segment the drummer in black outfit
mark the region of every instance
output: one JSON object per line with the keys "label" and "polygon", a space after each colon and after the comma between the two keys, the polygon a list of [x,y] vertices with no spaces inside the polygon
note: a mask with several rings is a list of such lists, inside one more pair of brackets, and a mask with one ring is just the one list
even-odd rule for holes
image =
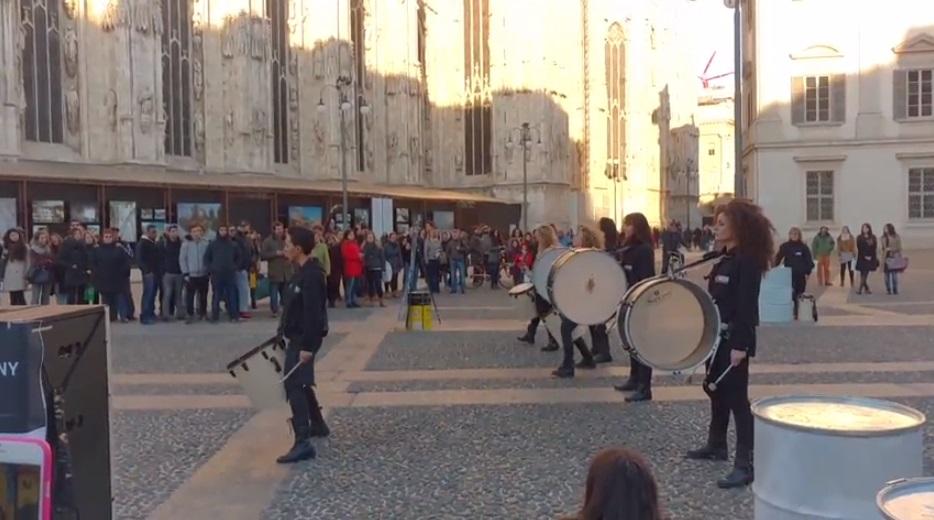
{"label": "drummer in black outfit", "polygon": [[[761,281],[773,258],[774,250],[772,225],[758,206],[746,201],[735,199],[718,209],[716,219],[716,239],[723,247],[723,256],[708,275],[708,289],[718,308],[725,329],[715,357],[708,362],[708,373],[703,387],[711,402],[711,415],[707,443],[699,449],[687,452],[687,458],[702,460],[727,460],[727,432],[731,412],[736,426],[736,452],[733,471],[716,483],[722,488],[744,487],[754,479],[753,458],[754,422],[748,397],[749,359],[756,354],[756,329],[758,325],[758,300]],[[729,367],[729,371],[713,390],[708,385],[715,382]]]}
{"label": "drummer in black outfit", "polygon": [[[585,341],[582,337],[573,340],[573,333],[578,324],[561,315],[561,338],[564,355],[562,365],[551,373],[554,377],[563,378],[574,378],[575,368],[594,369],[596,365],[594,358]],[[581,226],[579,232],[575,237],[575,247],[584,248],[603,249],[603,238],[600,233],[586,226]],[[583,358],[576,366],[574,363],[574,350],[575,346],[580,352]]]}
{"label": "drummer in black outfit", "polygon": [[[599,364],[611,362],[610,345],[606,324],[590,325],[590,331],[594,357],[594,361]],[[612,219],[604,217],[600,219],[598,226],[603,234],[605,250],[614,255],[619,246],[618,242],[619,236],[615,223]]]}
{"label": "drummer in black outfit", "polygon": [[[547,316],[552,311],[552,307],[546,300],[536,293],[534,299],[537,316],[531,319],[525,335],[518,338],[518,340],[524,342],[534,345],[537,328],[543,317]],[[559,246],[556,233],[553,226],[549,225],[544,225],[535,230],[535,235],[538,246],[538,253],[536,256],[536,262],[545,251]],[[548,345],[542,348],[542,351],[550,352],[559,350],[558,343],[546,327],[546,331],[549,340]]]}
{"label": "drummer in black outfit", "polygon": [[[314,234],[311,230],[300,227],[292,227],[288,230],[284,251],[285,255],[297,268],[288,285],[285,296],[285,305],[280,322],[279,334],[288,341],[285,359],[284,374],[290,374],[283,383],[292,414],[291,423],[295,438],[294,444],[288,453],[276,459],[280,463],[292,463],[316,457],[315,449],[310,442],[310,437],[327,437],[330,432],[324,420],[314,389],[314,360],[328,331],[326,274],[318,261],[310,256],[315,244]],[[290,373],[296,365],[300,365],[294,372]]]}
{"label": "drummer in black outfit", "polygon": [[[620,252],[620,262],[626,276],[628,286],[633,287],[636,283],[656,275],[655,269],[654,250],[651,232],[647,219],[642,213],[630,213],[624,218],[623,225],[625,236],[623,247]],[[639,361],[630,353],[630,373],[626,384],[613,386],[616,390],[624,392],[635,391],[632,395],[625,397],[627,402],[647,401],[652,399],[651,385],[652,375],[652,369]]]}

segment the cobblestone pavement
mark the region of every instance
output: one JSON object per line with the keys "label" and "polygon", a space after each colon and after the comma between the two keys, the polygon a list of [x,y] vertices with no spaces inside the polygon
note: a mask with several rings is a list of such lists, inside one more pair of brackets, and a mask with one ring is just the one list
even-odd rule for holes
{"label": "cobblestone pavement", "polygon": [[[271,460],[289,444],[282,418],[265,419],[247,407],[239,387],[222,369],[228,361],[271,336],[276,325],[266,312],[241,325],[117,325],[111,333],[115,397],[134,397],[115,406],[113,432],[116,518],[178,518],[166,511],[187,511],[190,518],[273,519],[553,519],[579,509],[589,459],[603,446],[626,445],[646,454],[658,480],[666,512],[672,520],[749,519],[753,517],[753,490],[719,491],[712,482],[730,469],[727,463],[702,464],[683,460],[682,453],[703,441],[709,412],[703,392],[680,376],[656,373],[657,401],[626,406],[609,387],[624,378],[629,361],[612,333],[614,362],[571,380],[551,380],[549,373],[559,362],[560,354],[539,351],[546,338],[541,330],[535,347],[516,342],[523,326],[504,291],[481,289],[462,295],[440,294],[436,300],[442,321],[430,332],[398,331],[396,301],[385,309],[333,310],[331,335],[318,359],[319,389],[333,433],[328,440],[317,440],[318,459],[287,468],[277,467]],[[934,275],[922,261],[932,255],[914,255],[903,295],[859,297],[838,287],[816,289],[826,322],[763,326],[751,381],[761,396],[795,392],[878,396],[913,406],[931,416],[934,409]],[[934,475],[934,425],[925,427],[925,473]],[[204,408],[173,408],[185,400],[197,400]]]}

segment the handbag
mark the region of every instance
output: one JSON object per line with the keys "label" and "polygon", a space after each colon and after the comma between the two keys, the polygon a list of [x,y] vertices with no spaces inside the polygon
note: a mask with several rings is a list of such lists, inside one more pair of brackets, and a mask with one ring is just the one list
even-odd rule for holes
{"label": "handbag", "polygon": [[885,261],[886,269],[891,272],[903,272],[908,268],[909,262],[908,258],[900,255],[889,256]]}
{"label": "handbag", "polygon": [[44,285],[51,282],[51,274],[49,270],[38,266],[30,266],[26,274],[27,281],[35,285]]}

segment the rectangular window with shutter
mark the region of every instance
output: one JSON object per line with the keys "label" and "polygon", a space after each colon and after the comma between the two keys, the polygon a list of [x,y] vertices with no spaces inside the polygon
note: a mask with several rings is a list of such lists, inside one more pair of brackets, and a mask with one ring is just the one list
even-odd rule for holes
{"label": "rectangular window with shutter", "polygon": [[905,86],[906,90],[904,98],[905,102],[905,114],[907,118],[921,118],[934,116],[934,70],[931,69],[905,70],[906,76]]}
{"label": "rectangular window with shutter", "polygon": [[792,77],[792,84],[791,123],[796,126],[823,125],[833,125],[845,123],[846,117],[846,74],[841,74],[829,75]]}
{"label": "rectangular window with shutter", "polygon": [[913,168],[909,170],[908,205],[910,219],[934,219],[934,167],[927,168]]}
{"label": "rectangular window with shutter", "polygon": [[824,222],[833,221],[834,217],[833,175],[833,171],[807,171],[806,176],[806,218],[808,222]]}

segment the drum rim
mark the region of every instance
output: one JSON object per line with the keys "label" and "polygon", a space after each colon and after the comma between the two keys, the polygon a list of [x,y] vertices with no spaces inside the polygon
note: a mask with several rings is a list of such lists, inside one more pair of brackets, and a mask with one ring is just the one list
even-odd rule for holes
{"label": "drum rim", "polygon": [[902,520],[897,517],[889,510],[887,501],[893,498],[896,493],[909,490],[913,487],[928,486],[934,487],[934,477],[910,477],[890,481],[876,494],[876,504],[879,512],[885,516],[887,520]]}
{"label": "drum rim", "polygon": [[[618,313],[617,320],[623,320],[622,326],[618,325],[621,340],[624,346],[629,345],[629,352],[637,357],[644,364],[656,370],[672,372],[683,372],[692,370],[704,363],[713,356],[720,346],[721,338],[721,324],[719,310],[708,293],[695,283],[687,280],[662,275],[639,281],[628,290],[620,306],[627,306],[624,312]],[[704,324],[707,329],[702,337],[701,342],[709,335],[713,335],[713,345],[699,361],[681,366],[665,366],[655,363],[649,363],[634,345],[631,336],[630,324],[627,318],[633,309],[631,302],[645,291],[647,287],[668,282],[686,287],[694,296],[702,295],[708,296],[706,301],[697,299],[701,306],[706,307],[712,312],[714,319],[708,324]]]}
{"label": "drum rim", "polygon": [[541,252],[533,265],[532,271],[533,281],[533,287],[535,287],[536,291],[546,302],[551,303],[548,295],[542,293],[547,293],[547,285],[548,275],[545,276],[545,287],[546,291],[539,291],[539,288],[535,282],[537,269],[541,266],[540,260],[542,256],[551,252],[551,251],[555,251],[559,254],[551,263],[548,268],[549,275],[551,268],[558,259],[567,251],[573,251],[573,249],[571,248],[556,246],[547,249]]}
{"label": "drum rim", "polygon": [[233,361],[227,364],[226,370],[232,370],[238,367],[255,355],[261,351],[270,347],[274,347],[278,345],[281,339],[277,336],[269,339],[260,345],[250,350]]}
{"label": "drum rim", "polygon": [[[756,418],[771,425],[803,432],[828,436],[865,438],[884,437],[921,430],[926,423],[926,416],[923,412],[899,403],[879,399],[863,397],[833,396],[823,396],[800,394],[777,396],[758,399],[752,403],[751,410]],[[882,409],[912,417],[916,420],[916,424],[878,431],[855,430],[837,430],[824,428],[803,426],[779,421],[765,415],[765,411],[768,407],[789,402],[817,402],[839,404],[849,404]]]}
{"label": "drum rim", "polygon": [[[534,289],[534,283],[530,282],[525,282],[518,284],[513,287],[509,289],[508,294],[512,296],[516,296],[525,294],[529,291]],[[526,285],[530,286],[524,291],[520,292],[513,292],[522,287]]]}
{"label": "drum rim", "polygon": [[[573,257],[580,253],[597,252],[606,254],[606,251],[596,248],[579,248],[568,250],[567,254],[562,254],[553,262],[547,278],[548,301],[560,315],[567,317],[564,313],[560,311],[560,307],[557,303],[553,293],[553,282],[556,274],[556,269],[567,263]],[[608,322],[614,318],[618,311],[618,306],[611,306],[611,310],[615,308],[606,319],[597,321],[593,323],[578,322],[574,320],[570,320],[581,325],[597,325]],[[612,263],[619,268],[621,278],[626,287],[621,298],[625,300],[625,295],[629,290],[628,283],[625,277],[625,273],[620,265],[614,259]],[[611,256],[607,255],[611,260]]]}

